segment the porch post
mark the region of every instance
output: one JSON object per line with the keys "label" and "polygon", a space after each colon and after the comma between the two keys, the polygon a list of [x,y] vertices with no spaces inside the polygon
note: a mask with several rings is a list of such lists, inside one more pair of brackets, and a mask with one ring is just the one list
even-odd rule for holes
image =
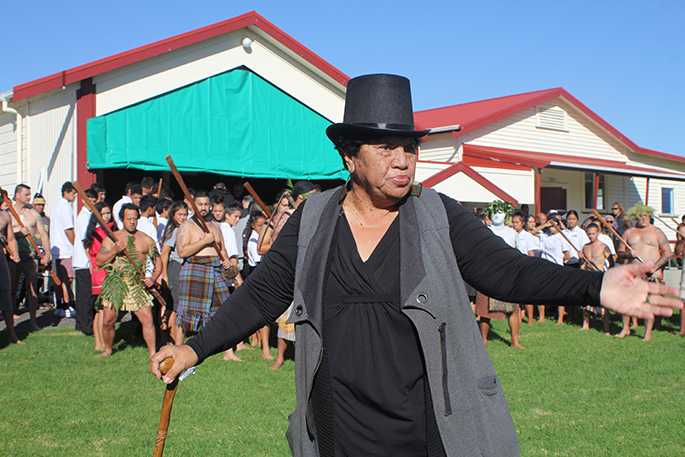
{"label": "porch post", "polygon": [[600,176],[599,174],[595,174],[594,191],[594,209],[597,210],[598,204],[599,194],[598,196],[600,180]]}
{"label": "porch post", "polygon": [[541,168],[536,168],[535,191],[535,212],[537,213],[541,212],[540,205],[541,174]]}
{"label": "porch post", "polygon": [[646,182],[646,187],[645,202],[645,206],[648,206],[649,192],[650,177],[647,177]]}

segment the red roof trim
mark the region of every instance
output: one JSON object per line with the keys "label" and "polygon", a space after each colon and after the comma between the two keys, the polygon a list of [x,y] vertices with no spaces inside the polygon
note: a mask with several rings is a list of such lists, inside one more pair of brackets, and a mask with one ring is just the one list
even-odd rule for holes
{"label": "red roof trim", "polygon": [[[541,103],[560,97],[586,115],[622,143],[635,152],[678,162],[685,162],[685,157],[660,152],[640,147],[597,114],[561,87],[551,89],[508,96],[416,112],[415,116],[424,124],[430,127],[438,127],[442,125],[433,125],[432,119],[445,117],[444,125],[460,124],[462,130],[452,131],[452,137],[456,137],[484,126]],[[472,105],[476,107],[492,105],[492,111],[473,119],[460,119],[456,117],[460,113],[455,113],[459,108],[468,112],[467,105]],[[514,103],[510,101],[512,98],[523,99]]]}
{"label": "red roof trim", "polygon": [[[543,168],[554,162],[581,165],[585,167],[592,166],[655,174],[661,175],[668,174],[681,177],[678,173],[670,173],[652,169],[633,166],[619,161],[581,157],[567,155],[546,153],[498,148],[474,145],[467,145],[464,145],[464,155],[476,157],[490,157],[496,160],[506,161],[510,163],[523,164],[527,163],[531,166]],[[536,162],[547,165],[532,165]],[[552,166],[558,166],[553,163]]]}
{"label": "red roof trim", "polygon": [[492,168],[498,169],[519,170],[530,170],[538,165],[522,164],[521,161],[507,160],[495,160],[490,156],[480,156],[473,154],[464,154],[463,161],[465,164],[471,167]]}
{"label": "red roof trim", "polygon": [[422,184],[425,187],[430,188],[456,174],[462,172],[491,192],[500,198],[505,201],[511,202],[514,206],[518,206],[518,201],[504,191],[493,183],[463,162],[459,162],[437,173],[423,181]]}
{"label": "red roof trim", "polygon": [[253,25],[257,27],[326,74],[339,83],[346,86],[349,77],[344,74],[258,14],[253,11],[243,15],[159,41],[111,56],[14,87],[13,101],[17,101],[76,82],[181,48]]}

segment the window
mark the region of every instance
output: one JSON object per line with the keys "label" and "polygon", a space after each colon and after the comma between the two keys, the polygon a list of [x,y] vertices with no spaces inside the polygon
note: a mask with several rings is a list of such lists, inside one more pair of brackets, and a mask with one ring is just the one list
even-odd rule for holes
{"label": "window", "polygon": [[666,214],[674,214],[674,188],[669,188],[661,187],[661,213]]}
{"label": "window", "polygon": [[585,173],[585,181],[584,185],[585,195],[585,209],[591,209],[595,208],[594,202],[595,200],[595,177],[599,175],[599,187],[598,191],[597,204],[596,208],[600,211],[604,210],[604,204],[606,193],[606,183],[605,174]]}

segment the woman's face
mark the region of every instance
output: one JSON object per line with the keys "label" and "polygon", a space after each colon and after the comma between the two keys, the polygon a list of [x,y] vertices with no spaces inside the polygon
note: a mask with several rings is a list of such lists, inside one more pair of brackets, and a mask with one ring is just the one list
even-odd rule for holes
{"label": "woman's face", "polygon": [[536,219],[533,217],[528,217],[526,221],[524,226],[525,230],[529,231],[533,231],[535,228],[536,223]]}
{"label": "woman's face", "polygon": [[379,207],[384,207],[398,203],[409,192],[414,181],[415,168],[417,159],[416,142],[413,138],[393,137],[385,137],[373,142],[376,144],[364,144],[356,157],[345,156],[345,162],[349,171],[356,190],[362,191],[370,197],[372,202]]}
{"label": "woman's face", "polygon": [[578,220],[578,219],[575,215],[571,214],[569,215],[568,215],[566,219],[567,221],[567,227],[572,230],[573,229],[577,226]]}
{"label": "woman's face", "polygon": [[188,212],[185,208],[181,208],[175,212],[173,217],[175,221],[178,225],[181,225],[187,218],[188,216]]}
{"label": "woman's face", "polygon": [[101,209],[101,215],[105,222],[108,223],[112,220],[112,215],[111,208],[106,206]]}

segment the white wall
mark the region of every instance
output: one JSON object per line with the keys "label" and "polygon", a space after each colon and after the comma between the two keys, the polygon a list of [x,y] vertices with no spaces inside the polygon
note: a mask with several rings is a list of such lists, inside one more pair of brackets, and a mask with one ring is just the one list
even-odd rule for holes
{"label": "white wall", "polygon": [[4,190],[8,191],[11,197],[14,186],[16,186],[17,168],[16,163],[17,155],[16,151],[17,147],[17,128],[16,115],[7,113],[0,114],[0,185]]}
{"label": "white wall", "polygon": [[[101,115],[142,101],[241,66],[245,66],[313,110],[334,122],[339,122],[342,118],[344,106],[344,88],[319,72],[315,72],[300,60],[293,58],[270,42],[270,37],[245,29],[237,31],[201,42],[100,75],[94,78],[97,89],[96,115]],[[250,50],[246,52],[241,43],[246,35],[253,40]]]}

